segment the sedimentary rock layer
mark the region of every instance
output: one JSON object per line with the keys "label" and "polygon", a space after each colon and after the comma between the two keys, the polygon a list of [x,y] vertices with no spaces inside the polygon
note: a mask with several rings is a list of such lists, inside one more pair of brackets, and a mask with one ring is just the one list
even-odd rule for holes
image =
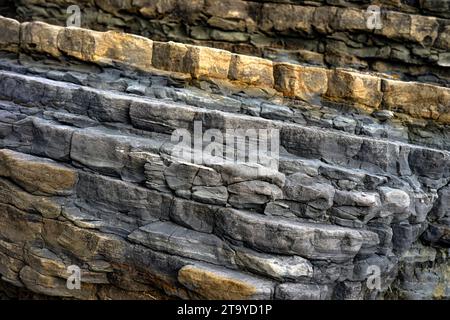
{"label": "sedimentary rock layer", "polygon": [[373,112],[379,109],[396,111],[420,119],[431,119],[444,124],[449,124],[450,89],[438,86],[413,82],[398,81],[381,76],[367,74],[341,69],[331,70],[323,68],[295,65],[287,63],[272,63],[271,61],[232,53],[222,50],[188,45],[170,42],[166,43],[157,43],[142,37],[114,32],[97,32],[85,29],[57,27],[38,22],[20,24],[13,19],[1,18],[0,23],[7,32],[0,39],[0,43],[4,50],[15,52],[21,51],[46,54],[57,58],[68,57],[100,65],[110,65],[147,71],[158,69],[182,74],[197,79],[210,78],[218,81],[225,80],[236,87],[255,87],[275,95],[279,94],[308,101],[321,100],[347,103]]}
{"label": "sedimentary rock layer", "polygon": [[[2,17],[0,24],[9,31],[0,35],[0,292],[22,296],[32,292],[40,297],[88,299],[304,299],[449,298],[449,241],[450,147],[448,143],[448,88],[394,80],[352,71],[290,65],[209,48],[173,43],[161,43],[137,36],[113,32],[104,33],[75,28],[62,28],[40,23],[22,23]],[[202,133],[211,128],[226,134],[226,129],[278,130],[280,146],[277,168],[242,162],[197,162],[179,158],[172,133],[179,128],[193,135],[199,123]],[[68,287],[70,265],[81,269],[81,290]],[[372,286],[374,274],[380,286]],[[418,100],[425,108],[417,108]]]}
{"label": "sedimentary rock layer", "polygon": [[[107,0],[89,0],[79,4],[83,26],[98,30],[115,29],[142,35],[161,41],[173,41],[213,47],[239,53],[265,57],[276,61],[303,62],[319,65],[346,67],[392,73],[403,78],[449,85],[450,47],[450,2],[446,0],[435,1],[431,0],[412,1],[400,0],[351,1],[337,0],[292,1],[288,0],[266,1],[226,0],[222,1],[206,0],[111,1]],[[67,9],[74,1],[59,1],[56,5],[43,0],[22,0],[17,3],[17,11],[25,20],[34,19],[64,26],[67,19]],[[374,15],[373,10],[379,10],[380,16]],[[368,9],[369,5],[379,7],[375,9]]]}

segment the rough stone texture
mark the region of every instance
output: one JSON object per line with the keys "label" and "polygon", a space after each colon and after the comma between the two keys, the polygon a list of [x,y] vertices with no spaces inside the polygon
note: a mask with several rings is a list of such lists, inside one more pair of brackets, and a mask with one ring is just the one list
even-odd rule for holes
{"label": "rough stone texture", "polygon": [[205,298],[212,299],[238,300],[247,299],[270,299],[273,291],[273,285],[270,281],[265,281],[242,274],[237,273],[223,269],[198,265],[188,265],[179,270],[178,276],[178,281],[200,295]]}
{"label": "rough stone texture", "polygon": [[185,59],[188,51],[189,46],[179,43],[170,42],[164,43],[158,42],[154,42],[153,51],[153,65],[157,68],[169,71],[188,73]]}
{"label": "rough stone texture", "polygon": [[[46,54],[61,58],[74,58],[101,66],[116,67],[126,70],[135,69],[148,72],[156,72],[155,68],[171,72],[171,76],[186,80],[192,78],[196,81],[207,80],[224,84],[234,91],[244,90],[251,95],[266,96],[282,95],[314,103],[344,103],[380,114],[387,111],[377,111],[380,105],[415,118],[424,119],[431,118],[445,124],[449,122],[450,89],[433,85],[390,80],[388,75],[374,75],[341,69],[331,70],[321,67],[301,66],[288,63],[274,63],[269,60],[248,56],[232,54],[228,51],[171,42],[165,43],[157,42],[153,46],[153,41],[143,37],[113,31],[100,32],[77,28],[62,28],[38,23],[24,23],[21,27],[21,51],[34,53],[39,55]],[[418,95],[419,101],[426,99],[432,94],[436,94],[435,101],[429,108],[413,107],[414,95]],[[126,87],[129,93],[145,93],[145,87],[141,84],[137,83]],[[447,64],[447,53],[439,54],[441,64]],[[271,105],[264,103],[260,111],[263,116]],[[426,88],[431,89],[421,97],[419,92]],[[400,96],[395,95],[398,90],[405,90]],[[9,23],[10,19],[0,17],[5,23]],[[288,111],[280,118],[289,118]],[[347,126],[340,121],[335,126]],[[9,45],[5,43],[5,51],[10,50]],[[64,77],[74,79],[73,73]],[[75,76],[75,83],[81,83]]]}
{"label": "rough stone texture", "polygon": [[77,175],[73,170],[57,164],[52,161],[45,159],[41,159],[7,150],[0,150],[0,162],[2,165],[0,171],[0,175],[10,179],[30,193],[35,194],[62,195],[70,193],[74,187],[77,180]]}
{"label": "rough stone texture", "polygon": [[[176,43],[156,42],[128,34],[53,27],[40,23],[18,24],[0,17],[0,23],[17,26],[22,38],[0,42],[0,291],[10,298],[27,296],[85,299],[417,299],[446,299],[450,296],[448,262],[450,240],[448,203],[450,174],[450,148],[448,126],[449,89],[433,85],[393,80],[386,75],[290,64],[288,57],[274,64],[269,60],[232,54],[226,43],[247,44],[247,54],[259,55],[299,49],[291,43],[293,34],[327,63],[344,61],[360,66],[381,54],[384,61],[429,57],[445,63],[446,38],[444,33],[447,16],[427,1],[416,5],[389,1],[388,8],[408,13],[386,14],[389,18],[385,30],[368,34],[358,1],[334,7],[295,3],[266,3],[232,0],[190,2],[178,1],[94,2],[103,10],[97,19],[108,26],[132,15],[145,17],[144,29],[157,41],[180,32],[175,19],[171,29],[163,28],[159,37],[153,34],[165,17],[186,16],[186,32],[202,45],[211,37],[223,50]],[[276,158],[276,167],[243,162],[214,163],[180,158],[178,140],[171,135],[176,128],[185,137],[212,129],[225,133],[225,129],[240,129],[240,136],[249,136],[247,129],[279,129],[279,154],[261,157],[260,161]],[[82,290],[71,290],[66,286],[71,264],[81,268]],[[367,285],[372,267],[380,267],[381,290],[372,290]],[[315,48],[317,33],[324,39],[320,48]],[[265,52],[251,52],[263,43],[267,47]],[[34,6],[24,10],[42,8],[43,2],[36,0]],[[406,27],[402,32],[394,32],[395,24]],[[275,35],[280,36],[278,46],[270,42]],[[245,151],[245,144],[237,144],[236,149]],[[424,60],[410,60],[419,67]],[[20,57],[10,52],[19,48]],[[204,18],[211,30],[202,26]]]}
{"label": "rough stone texture", "polygon": [[328,90],[325,95],[332,100],[353,102],[357,104],[371,108],[377,109],[381,103],[383,95],[381,91],[381,81],[379,78],[368,75],[360,74],[338,69],[331,74],[329,82]]}
{"label": "rough stone texture", "polygon": [[195,47],[193,46],[188,49],[186,56],[186,70],[195,78],[200,78],[203,76],[214,78],[219,78],[226,79],[228,75],[231,58],[231,53],[224,50],[222,50],[204,47]]}
{"label": "rough stone texture", "polygon": [[328,77],[327,79],[328,70],[314,67],[309,67],[296,65],[285,63],[278,63],[274,65],[275,88],[287,96],[293,96],[307,101],[316,99],[326,93],[328,88]]}
{"label": "rough stone texture", "polygon": [[[160,41],[174,41],[207,46],[255,56],[266,57],[278,62],[306,63],[391,73],[406,80],[412,79],[449,85],[450,77],[447,61],[440,56],[449,51],[448,31],[450,18],[448,1],[407,1],[377,0],[370,3],[381,7],[381,28],[375,30],[367,23],[374,15],[367,11],[369,4],[366,0],[338,1],[313,0],[309,1],[276,0],[273,4],[264,0],[247,1],[243,0],[210,1],[158,0],[154,1],[88,1],[83,4],[83,26],[101,31],[114,29],[142,35]],[[60,0],[55,6],[43,0],[23,0],[16,5],[20,16],[26,20],[31,16],[39,20],[64,26],[67,18],[66,9],[74,1]]]}
{"label": "rough stone texture", "polygon": [[273,76],[273,66],[272,62],[267,60],[249,56],[239,55],[233,55],[231,61],[229,73],[229,78],[232,80],[236,80],[253,85],[272,87],[274,83]]}
{"label": "rough stone texture", "polygon": [[385,106],[392,110],[401,110],[406,113],[418,117],[436,120],[448,123],[449,119],[448,115],[446,115],[447,111],[450,107],[450,94],[443,88],[422,84],[413,85],[410,83],[406,83],[390,80],[383,80],[384,93],[383,100]]}
{"label": "rough stone texture", "polygon": [[20,23],[17,21],[12,19],[6,18],[1,17],[0,22],[0,27],[2,31],[0,38],[0,47],[4,50],[14,52],[18,50],[20,42]]}
{"label": "rough stone texture", "polygon": [[55,57],[61,56],[61,53],[58,48],[58,37],[59,33],[63,28],[56,26],[51,25],[40,22],[29,22],[21,25],[21,46],[26,50],[39,53],[45,53]]}
{"label": "rough stone texture", "polygon": [[143,70],[150,70],[152,59],[152,41],[146,38],[112,31],[103,33],[77,28],[65,28],[58,36],[58,49],[67,54],[81,60],[105,64],[111,64],[116,63],[137,68]]}

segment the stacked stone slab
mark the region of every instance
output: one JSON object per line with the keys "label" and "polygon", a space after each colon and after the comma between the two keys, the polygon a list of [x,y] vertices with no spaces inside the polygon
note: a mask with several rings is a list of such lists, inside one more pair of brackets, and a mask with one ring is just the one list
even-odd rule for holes
{"label": "stacked stone slab", "polygon": [[[0,280],[40,295],[82,299],[168,299],[364,299],[387,298],[449,298],[450,291],[448,278],[449,218],[448,202],[450,171],[450,153],[396,136],[375,136],[371,127],[385,122],[388,131],[395,127],[385,118],[378,119],[363,111],[380,111],[380,105],[395,103],[397,115],[418,121],[434,121],[445,130],[448,90],[438,86],[392,80],[351,71],[280,64],[210,48],[173,43],[161,43],[126,34],[57,27],[39,23],[22,23],[9,19],[0,19],[0,24],[13,31],[1,35],[0,72]],[[203,129],[279,129],[281,146],[278,171],[242,163],[189,163],[174,156],[175,145],[170,136],[176,128],[192,132],[194,119],[201,122]],[[71,264],[81,267],[82,290],[70,290],[66,285]],[[335,114],[325,101],[351,108],[354,119],[343,111]],[[411,102],[419,98],[426,107],[439,113],[420,113]],[[381,288],[369,286],[373,269],[380,272]],[[426,85],[435,100],[418,89]],[[410,130],[406,122],[399,122],[400,130]],[[434,135],[424,127],[423,134]],[[410,87],[411,91],[396,89]]]}
{"label": "stacked stone slab", "polygon": [[[450,14],[450,4],[448,0],[436,1],[432,0],[410,1],[403,0],[349,1],[293,1],[289,0],[271,1],[257,0],[253,1],[239,0],[216,1],[212,0],[190,1],[186,0],[124,1],[95,0],[80,3],[83,26],[99,30],[115,29],[142,35],[161,41],[174,41],[214,47],[238,53],[265,57],[278,61],[299,62],[393,73],[398,77],[448,85],[450,80]],[[18,14],[28,21],[30,17],[55,24],[64,25],[67,18],[67,8],[73,1],[59,1],[57,5],[43,0],[21,0],[17,5]],[[381,7],[381,28],[375,29],[367,25],[371,17],[369,5]]]}
{"label": "stacked stone slab", "polygon": [[222,50],[170,42],[165,43],[155,42],[143,37],[115,32],[99,32],[78,28],[66,28],[49,25],[41,22],[26,23],[20,24],[15,20],[3,18],[0,22],[7,32],[0,41],[5,50],[13,52],[23,52],[44,54],[61,59],[67,57],[104,66],[114,66],[149,71],[156,69],[178,73],[194,79],[206,79],[225,80],[231,85],[241,87],[255,87],[274,95],[280,95],[308,101],[319,100],[350,104],[373,112],[379,109],[395,111],[420,119],[431,119],[444,124],[449,124],[450,89],[434,85],[394,80],[386,76],[367,74],[339,68],[332,70],[319,67],[303,66],[286,63],[274,63],[269,60],[235,54]]}

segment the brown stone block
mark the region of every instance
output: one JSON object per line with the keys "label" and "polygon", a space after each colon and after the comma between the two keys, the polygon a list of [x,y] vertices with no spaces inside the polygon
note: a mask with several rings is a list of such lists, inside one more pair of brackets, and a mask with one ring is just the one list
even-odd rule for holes
{"label": "brown stone block", "polygon": [[80,60],[94,62],[95,60],[95,53],[96,41],[100,38],[101,34],[100,32],[93,31],[81,28],[69,27],[60,32],[57,39],[58,49],[68,55],[68,56],[76,58]]}
{"label": "brown stone block", "polygon": [[20,24],[18,21],[0,16],[0,50],[8,51],[13,52],[17,52],[19,47],[20,31]]}
{"label": "brown stone block", "polygon": [[31,52],[45,53],[50,55],[54,57],[60,57],[61,53],[58,48],[58,33],[65,28],[57,26],[47,24],[42,22],[28,22],[21,25],[21,48]]}
{"label": "brown stone block", "polygon": [[33,194],[54,195],[66,195],[71,193],[77,181],[77,173],[73,170],[58,164],[53,161],[4,149],[0,151],[0,176],[9,178],[27,191]]}
{"label": "brown stone block", "polygon": [[436,18],[417,15],[411,15],[411,21],[410,40],[415,41],[425,46],[429,46],[433,45],[438,36],[439,23]]}
{"label": "brown stone block", "polygon": [[144,37],[134,35],[130,34],[112,31],[108,32],[104,33],[103,32],[96,43],[95,50],[95,58],[100,62],[108,64],[113,63],[117,63],[137,68],[143,70],[149,70],[152,66],[153,41]]}
{"label": "brown stone block", "polygon": [[191,46],[188,51],[186,58],[186,67],[189,72],[195,78],[203,77],[224,79],[228,78],[228,74],[231,60],[231,53],[227,51],[212,48]]}
{"label": "brown stone block", "polygon": [[229,72],[229,77],[231,80],[235,80],[243,82],[251,85],[267,87],[273,87],[274,83],[273,72],[273,65],[272,61],[260,58],[249,56],[233,54],[231,61]]}
{"label": "brown stone block", "polygon": [[421,83],[397,81],[395,80],[383,80],[383,89],[384,93],[383,102],[385,107],[393,111],[402,112],[417,118],[431,119],[446,123],[450,123],[450,89]]}
{"label": "brown stone block", "polygon": [[59,33],[58,40],[58,49],[68,55],[84,61],[105,64],[117,64],[134,67],[143,70],[147,70],[151,68],[153,45],[153,41],[143,37],[112,31],[103,33],[79,28],[74,28],[70,27],[65,29]]}
{"label": "brown stone block", "polygon": [[180,269],[178,276],[178,280],[189,289],[199,294],[207,299],[225,300],[248,299],[269,299],[272,293],[273,287],[272,282],[256,278],[245,274],[219,267],[209,267],[201,265],[188,265]]}
{"label": "brown stone block", "polygon": [[366,23],[367,19],[365,11],[357,9],[349,8],[342,8],[344,9],[338,8],[338,18],[337,22],[339,30],[352,31],[364,31],[368,30]]}
{"label": "brown stone block", "polygon": [[286,63],[276,63],[274,66],[275,89],[281,92],[286,96],[295,97],[305,100],[311,100],[318,96],[322,96],[327,91],[328,85],[328,70],[323,68],[297,65]]}
{"label": "brown stone block", "polygon": [[380,105],[382,100],[381,83],[381,79],[377,77],[360,73],[339,69],[334,70],[330,75],[328,86],[328,90],[326,93],[326,97],[331,100],[339,102],[348,102],[359,106],[377,109]]}
{"label": "brown stone block", "polygon": [[153,47],[153,66],[156,68],[168,71],[187,73],[186,62],[186,57],[188,50],[190,46],[184,44],[172,42],[154,42]]}
{"label": "brown stone block", "polygon": [[334,24],[336,23],[336,18],[337,14],[341,9],[334,7],[326,6],[322,6],[324,7],[319,7],[315,8],[312,20],[312,24],[317,31],[324,34],[332,33],[335,28]]}

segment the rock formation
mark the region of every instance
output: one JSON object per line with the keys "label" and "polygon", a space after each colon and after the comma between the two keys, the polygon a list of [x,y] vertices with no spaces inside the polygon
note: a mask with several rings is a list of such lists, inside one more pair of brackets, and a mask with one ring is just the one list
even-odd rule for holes
{"label": "rock formation", "polygon": [[[276,61],[303,62],[324,66],[348,67],[364,70],[371,70],[392,74],[403,79],[433,82],[450,85],[450,0],[286,0],[191,0],[85,0],[80,2],[83,9],[83,26],[100,31],[115,29],[142,35],[161,41],[173,41],[213,47],[239,53],[266,57]],[[59,0],[57,4],[44,0],[18,0],[18,13],[25,22],[31,18],[63,26],[67,16],[66,8],[75,2],[70,0]],[[368,5],[380,6],[381,19],[374,16]]]}
{"label": "rock formation", "polygon": [[[378,1],[389,6],[380,32],[361,30],[362,1],[299,1],[279,4],[245,1],[137,1],[83,1],[86,26],[97,29],[118,28],[149,37],[116,31],[105,32],[62,26],[68,1],[59,1],[49,9],[45,1],[18,1],[20,21],[0,16],[0,297],[102,299],[448,299],[450,295],[450,138],[450,97],[448,65],[442,64],[449,50],[449,12],[433,5],[433,1],[422,1],[416,6],[397,1]],[[241,162],[194,162],[175,156],[179,142],[172,137],[177,129],[194,135],[199,125],[201,134],[212,128],[228,137],[229,129],[264,130],[280,134],[277,167]],[[371,71],[394,57],[392,53],[404,52],[400,76],[357,70],[360,66]],[[304,55],[301,61],[324,60],[318,65],[302,65],[276,59],[263,52],[273,50],[273,54],[292,50]],[[311,47],[272,46],[271,41],[283,33],[293,41],[297,35],[310,39]],[[81,270],[81,289],[68,287],[73,265]],[[386,57],[370,48],[370,44],[390,47]],[[400,34],[397,26],[400,19],[408,25]],[[54,23],[32,22],[31,16]],[[356,69],[329,68],[343,64]],[[217,49],[216,39],[229,50]],[[182,34],[176,32],[182,25],[189,26]],[[349,51],[336,48],[351,43]]]}

